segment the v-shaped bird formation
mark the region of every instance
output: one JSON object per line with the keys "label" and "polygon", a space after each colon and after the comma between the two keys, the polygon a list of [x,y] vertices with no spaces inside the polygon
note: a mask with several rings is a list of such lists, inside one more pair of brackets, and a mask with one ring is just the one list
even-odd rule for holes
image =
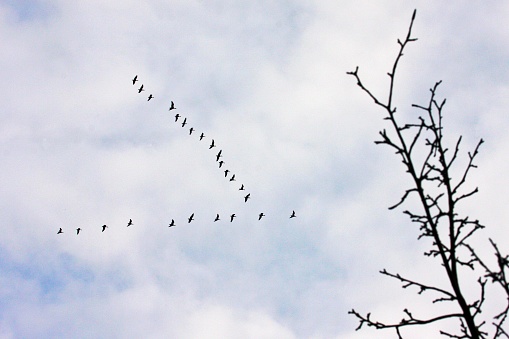
{"label": "v-shaped bird formation", "polygon": [[[174,122],[180,124],[183,129],[188,123],[187,118],[178,113],[176,113],[174,117]],[[231,172],[229,169],[223,169],[224,177],[230,182],[236,182],[236,174]],[[214,155],[220,169],[226,162],[220,159],[223,157],[223,150],[219,148],[219,151]],[[215,217],[208,216],[206,218],[213,222],[217,222],[221,220],[218,212]],[[235,213],[231,213],[227,219],[231,224],[237,216]],[[211,150],[217,146],[215,141],[212,137],[208,149]],[[177,110],[174,101],[170,101],[169,111]],[[195,220],[195,213],[192,213],[187,219],[188,224]],[[245,204],[251,197],[251,193],[247,192],[243,197]],[[138,95],[145,91],[144,84],[143,84],[137,89]],[[136,74],[131,81],[134,87],[139,80]],[[168,227],[173,227],[178,225],[173,218],[168,225]],[[262,211],[257,216],[257,220],[259,221],[266,216]],[[191,127],[187,130],[189,135],[191,135],[197,130],[193,127]],[[206,136],[204,132],[199,133],[199,141],[202,141]],[[296,217],[296,213],[294,209],[290,214],[289,219],[292,219]],[[103,232],[110,227],[105,224],[100,227],[102,232]],[[245,185],[241,184],[238,190],[241,191],[246,191]],[[129,219],[127,223],[127,227],[134,225],[133,220]],[[76,230],[76,235],[78,235],[84,230],[79,227]],[[154,98],[153,94],[149,94],[147,101],[149,101]],[[64,232],[62,228],[59,228],[57,234],[63,234]]]}

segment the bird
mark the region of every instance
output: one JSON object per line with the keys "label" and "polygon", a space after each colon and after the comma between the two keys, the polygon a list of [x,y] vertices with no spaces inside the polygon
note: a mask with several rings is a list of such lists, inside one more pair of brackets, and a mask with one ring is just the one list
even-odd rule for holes
{"label": "bird", "polygon": [[81,228],[77,228],[76,230],[77,232],[77,236],[81,230]]}
{"label": "bird", "polygon": [[130,226],[133,225],[132,219],[130,219],[127,225],[128,228]]}
{"label": "bird", "polygon": [[220,214],[216,214],[216,216],[214,222],[219,221],[220,220],[219,215]]}
{"label": "bird", "polygon": [[135,82],[138,81],[137,76],[137,74],[132,80],[133,85],[135,85]]}
{"label": "bird", "polygon": [[145,90],[143,88],[143,83],[139,89],[138,88],[138,93],[140,93]]}
{"label": "bird", "polygon": [[175,226],[175,223],[173,218],[172,220],[168,227],[172,227]]}
{"label": "bird", "polygon": [[258,220],[262,220],[261,219],[264,215],[265,217],[264,213],[260,213],[258,217]]}
{"label": "bird", "polygon": [[225,177],[227,177],[227,176],[230,171],[230,170],[227,169],[223,172],[225,173]]}
{"label": "bird", "polygon": [[294,210],[293,210],[291,215],[290,218],[295,218],[296,216],[296,214]]}
{"label": "bird", "polygon": [[176,109],[176,108],[173,101],[172,100],[169,108],[169,111]]}
{"label": "bird", "polygon": [[231,214],[230,218],[230,222],[233,222],[233,219],[237,216],[235,214]]}
{"label": "bird", "polygon": [[202,132],[200,136],[200,141],[205,137],[204,133]]}
{"label": "bird", "polygon": [[149,101],[153,98],[154,98],[152,94],[150,94],[147,101]]}
{"label": "bird", "polygon": [[230,179],[230,181],[235,181],[235,175],[234,173]]}
{"label": "bird", "polygon": [[244,187],[243,183],[239,189],[240,190],[245,190]]}
{"label": "bird", "polygon": [[177,121],[180,116],[178,113],[175,115],[175,122],[177,122]]}
{"label": "bird", "polygon": [[248,193],[244,198],[244,199],[246,203],[249,198],[250,200],[250,193]]}
{"label": "bird", "polygon": [[189,131],[189,135],[191,135],[194,130],[194,129],[192,126]]}
{"label": "bird", "polygon": [[104,232],[107,227],[108,229],[108,226],[107,225],[103,225],[102,228],[102,232]]}
{"label": "bird", "polygon": [[188,219],[188,223],[189,223],[195,219],[193,219],[194,217],[194,213],[192,213],[190,217]]}
{"label": "bird", "polygon": [[219,160],[222,155],[221,156],[222,150],[220,150],[216,156],[216,161],[220,161]]}
{"label": "bird", "polygon": [[216,147],[214,141],[214,139],[212,139],[211,146],[210,144],[209,149],[213,149],[211,148]]}
{"label": "bird", "polygon": [[219,160],[219,168],[221,168],[224,163],[225,162],[221,160],[220,162]]}
{"label": "bird", "polygon": [[187,123],[187,119],[186,117],[182,123],[182,127],[184,127]]}
{"label": "bird", "polygon": [[62,228],[59,228],[59,231],[56,233],[59,234],[63,233],[63,232]]}

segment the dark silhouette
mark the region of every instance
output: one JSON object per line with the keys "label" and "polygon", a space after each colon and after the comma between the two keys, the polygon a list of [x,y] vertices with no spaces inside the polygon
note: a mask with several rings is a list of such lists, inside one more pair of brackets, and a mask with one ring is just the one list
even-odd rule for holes
{"label": "dark silhouette", "polygon": [[153,98],[154,98],[152,94],[150,94],[147,101],[149,101]]}
{"label": "dark silhouette", "polygon": [[192,213],[190,217],[188,219],[188,223],[189,223],[194,220],[194,213]]}
{"label": "dark silhouette", "polygon": [[243,183],[239,189],[240,190],[245,190]]}
{"label": "dark silhouette", "polygon": [[219,168],[221,168],[223,166],[224,162],[225,161],[220,160],[222,161],[219,161]]}
{"label": "dark silhouette", "polygon": [[244,199],[246,203],[249,198],[250,200],[250,193],[248,193],[244,198]]}
{"label": "dark silhouette", "polygon": [[173,101],[171,101],[171,104],[169,108],[169,111],[176,109],[176,108]]}
{"label": "dark silhouette", "polygon": [[211,146],[210,144],[209,149],[213,149],[211,148],[216,147],[214,141],[214,139],[212,139]]}
{"label": "dark silhouette", "polygon": [[214,221],[215,222],[220,220],[219,215],[220,214],[217,214]]}
{"label": "dark silhouette", "polygon": [[201,141],[205,136],[203,132],[202,132],[199,139]]}
{"label": "dark silhouette", "polygon": [[168,227],[171,227],[176,226],[175,223],[174,219],[172,219],[171,222]]}
{"label": "dark silhouette", "polygon": [[230,222],[233,222],[233,219],[237,216],[235,214],[231,214],[230,218]]}
{"label": "dark silhouette", "polygon": [[233,175],[230,179],[229,181],[235,181],[235,174],[233,174]]}
{"label": "dark silhouette", "polygon": [[216,157],[216,161],[220,161],[219,160],[222,155],[221,156],[222,150],[221,150],[217,153]]}
{"label": "dark silhouette", "polygon": [[130,219],[127,225],[128,228],[130,226],[133,225],[132,219]]}
{"label": "dark silhouette", "polygon": [[132,80],[133,85],[135,85],[135,82],[139,80],[137,80],[137,75],[135,75],[135,76]]}
{"label": "dark silhouette", "polygon": [[104,232],[107,227],[108,229],[108,226],[107,225],[103,225],[102,228],[102,232]]}
{"label": "dark silhouette", "polygon": [[139,89],[138,88],[138,93],[140,93],[145,90],[143,88],[143,83]]}
{"label": "dark silhouette", "polygon": [[184,121],[182,123],[182,127],[184,127],[187,123],[187,118],[184,118]]}
{"label": "dark silhouette", "polygon": [[63,233],[63,232],[62,228],[59,228],[59,231],[56,233],[59,234]]}
{"label": "dark silhouette", "polygon": [[193,133],[194,129],[192,126],[189,131],[189,135],[191,135]]}
{"label": "dark silhouette", "polygon": [[82,228],[77,228],[76,231],[77,231],[77,235],[80,233],[81,229]]}
{"label": "dark silhouette", "polygon": [[179,117],[181,116],[177,113],[175,116],[175,122],[177,122]]}
{"label": "dark silhouette", "polygon": [[225,177],[227,177],[227,176],[230,171],[230,170],[227,169],[223,172],[225,173]]}
{"label": "dark silhouette", "polygon": [[260,213],[258,217],[258,220],[262,220],[261,219],[264,215],[265,217],[264,213]]}
{"label": "dark silhouette", "polygon": [[295,211],[292,211],[292,213],[290,217],[291,218],[295,218],[296,216],[296,215]]}

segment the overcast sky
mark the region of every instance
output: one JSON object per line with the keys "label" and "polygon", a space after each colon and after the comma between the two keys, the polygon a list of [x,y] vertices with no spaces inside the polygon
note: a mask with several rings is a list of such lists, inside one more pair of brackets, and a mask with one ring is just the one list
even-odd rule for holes
{"label": "overcast sky", "polygon": [[[481,191],[465,205],[470,215],[489,227],[477,236],[489,254],[487,238],[508,239],[509,105],[509,4],[504,1],[252,1],[112,0],[108,1],[0,0],[0,338],[394,338],[394,332],[356,331],[357,320],[346,313],[352,308],[398,322],[405,307],[422,310],[422,317],[435,314],[428,301],[378,273],[382,267],[414,277],[444,278],[436,262],[422,256],[427,244],[416,241],[418,230],[399,210],[388,211],[409,185],[399,159],[389,149],[373,144],[379,130],[386,127],[382,113],[346,73],[358,67],[366,85],[383,98],[387,95],[388,73],[398,49],[397,39],[405,37],[413,9],[418,9],[413,33],[419,40],[407,48],[396,83],[395,103],[404,118],[417,117],[411,103],[426,104],[431,86],[440,79],[439,97],[447,97],[444,124],[449,141],[463,134],[463,152],[470,151],[481,137],[485,139],[470,185]],[[438,325],[410,332],[413,339],[437,335]],[[224,165],[220,170],[215,158],[220,149]],[[509,252],[507,241],[498,241],[502,251]],[[172,100],[178,109],[167,111]],[[217,147],[208,150],[213,138]],[[193,212],[195,221],[186,222]],[[176,227],[167,227],[174,218]]]}

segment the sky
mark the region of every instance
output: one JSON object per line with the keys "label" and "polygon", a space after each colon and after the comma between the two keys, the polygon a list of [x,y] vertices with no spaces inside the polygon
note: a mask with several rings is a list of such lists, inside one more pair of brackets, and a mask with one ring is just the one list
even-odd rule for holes
{"label": "sky", "polygon": [[[509,106],[509,3],[502,1],[262,1],[112,0],[108,1],[0,0],[0,221],[0,338],[394,338],[394,331],[356,330],[357,320],[347,312],[353,308],[388,321],[402,319],[404,308],[418,309],[423,318],[438,311],[428,298],[400,288],[400,284],[378,273],[381,269],[445,283],[439,264],[422,255],[429,244],[417,240],[418,230],[399,210],[388,211],[410,184],[398,157],[389,149],[374,144],[379,130],[388,127],[382,113],[346,73],[358,66],[361,78],[379,97],[387,97],[389,72],[398,49],[397,39],[405,37],[413,10],[418,9],[413,31],[418,40],[407,48],[397,75],[394,99],[402,118],[412,120],[420,113],[410,105],[427,103],[430,88],[441,79],[438,96],[447,100],[444,116],[445,137],[451,144],[463,134],[463,158],[482,137],[485,141],[468,185],[481,191],[464,204],[467,213],[488,227],[475,237],[481,252],[491,254],[487,238],[499,239],[500,250],[509,254],[507,221],[509,155],[508,151]],[[428,338],[451,324],[433,325],[403,332],[413,338]],[[220,170],[215,158],[220,149],[224,165]],[[171,100],[177,109],[168,111]],[[217,147],[208,149],[213,138]],[[186,222],[193,212],[195,221]],[[167,227],[174,218],[176,227]]]}

